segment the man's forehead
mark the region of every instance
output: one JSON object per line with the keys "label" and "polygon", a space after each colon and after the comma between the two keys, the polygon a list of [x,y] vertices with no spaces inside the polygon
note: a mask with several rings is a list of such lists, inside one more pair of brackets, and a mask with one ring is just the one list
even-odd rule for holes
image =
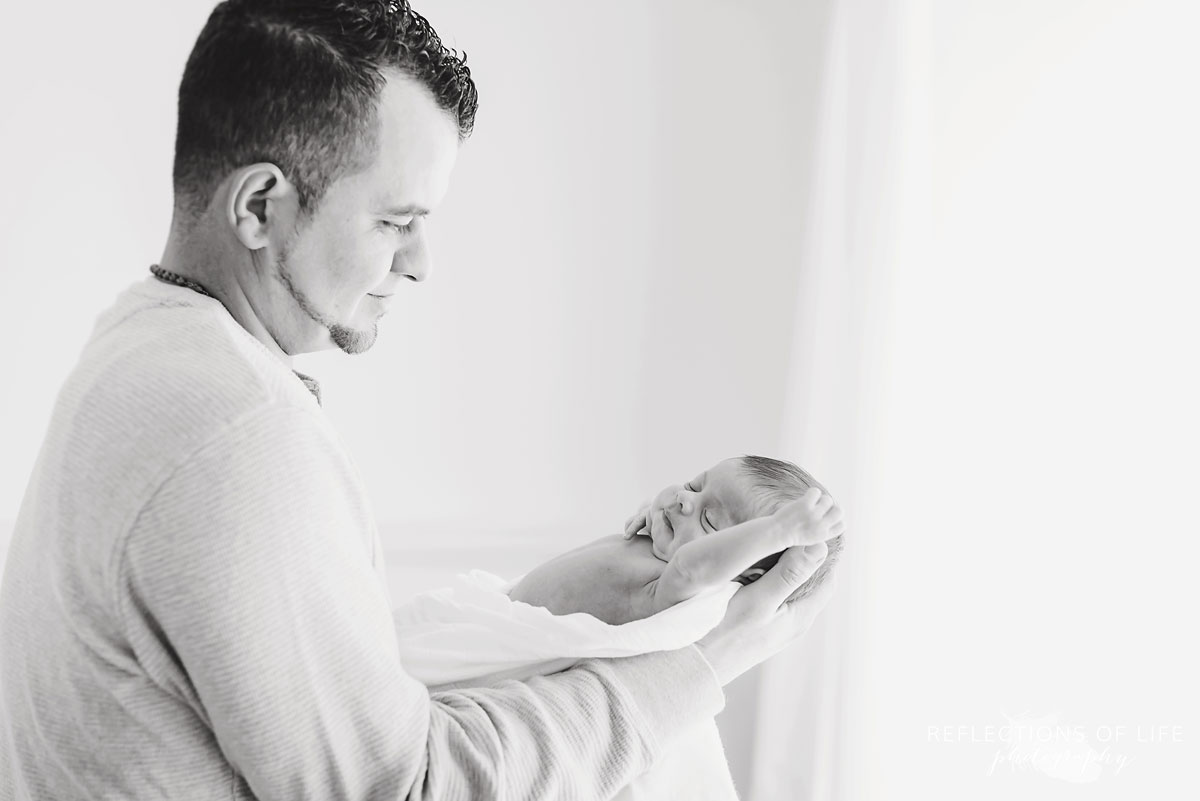
{"label": "man's forehead", "polygon": [[408,76],[397,75],[389,78],[379,97],[375,159],[361,177],[373,210],[398,216],[417,216],[428,213],[444,194],[458,151],[458,128],[453,116],[439,106],[428,89]]}
{"label": "man's forehead", "polygon": [[428,88],[408,76],[396,75],[388,79],[379,96],[377,108],[377,131],[380,141],[382,155],[400,158],[413,150],[428,155],[435,151],[458,148],[458,127],[453,115],[439,105]]}

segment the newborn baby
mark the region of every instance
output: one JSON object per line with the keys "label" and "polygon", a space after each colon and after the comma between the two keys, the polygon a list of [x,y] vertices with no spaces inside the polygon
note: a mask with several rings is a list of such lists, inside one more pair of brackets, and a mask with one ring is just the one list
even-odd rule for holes
{"label": "newborn baby", "polygon": [[[628,521],[625,532],[600,539],[543,564],[515,583],[479,570],[456,577],[454,586],[423,594],[393,611],[398,645],[405,670],[432,689],[483,687],[557,673],[585,659],[614,658],[681,648],[699,641],[723,619],[740,582],[754,581],[789,547],[804,546],[805,558],[792,565],[809,579],[793,595],[807,594],[823,578],[840,546],[844,523],[830,496],[805,472],[788,463],[756,456],[725,460],[683,486],[667,487]],[[716,722],[709,718],[664,747],[653,767],[619,790],[613,801],[671,798],[737,801]]]}
{"label": "newborn baby", "polygon": [[[825,577],[841,548],[842,511],[820,484],[794,464],[764,457],[748,456],[724,460],[684,485],[668,486],[627,522],[624,535],[607,536],[548,561],[522,578],[507,594],[513,600],[543,607],[558,616],[582,611],[614,625],[647,618],[723,580],[749,583],[768,571],[786,548],[803,544],[812,559],[825,561],[793,597],[806,595]],[[600,574],[608,591],[597,599],[595,577]]]}

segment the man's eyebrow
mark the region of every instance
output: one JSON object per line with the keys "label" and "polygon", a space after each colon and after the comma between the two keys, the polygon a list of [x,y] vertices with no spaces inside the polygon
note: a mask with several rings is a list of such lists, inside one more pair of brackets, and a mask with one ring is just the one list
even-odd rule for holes
{"label": "man's eyebrow", "polygon": [[425,216],[431,213],[429,210],[421,206],[413,204],[381,209],[381,213],[390,216],[402,217],[411,216]]}

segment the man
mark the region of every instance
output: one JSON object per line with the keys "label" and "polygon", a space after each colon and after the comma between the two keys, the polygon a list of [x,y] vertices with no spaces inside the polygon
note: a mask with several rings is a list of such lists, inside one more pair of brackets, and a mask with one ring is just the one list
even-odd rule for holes
{"label": "man", "polygon": [[101,797],[272,798],[604,798],[651,764],[665,742],[721,709],[723,685],[804,633],[829,592],[787,604],[786,599],[816,568],[793,548],[772,572],[735,595],[725,621],[693,648],[618,660],[591,660],[556,675],[492,689],[431,694],[405,672],[397,654],[377,533],[356,468],[321,413],[316,382],[291,370],[292,355],[335,346],[353,354],[371,347],[391,294],[429,274],[423,219],[444,195],[459,145],[471,132],[477,96],[468,70],[421,17],[397,1],[230,0],[215,9],[192,52],[180,87],[173,223],[160,264],[104,314],[60,396],[18,519],[0,595],[0,799]]}

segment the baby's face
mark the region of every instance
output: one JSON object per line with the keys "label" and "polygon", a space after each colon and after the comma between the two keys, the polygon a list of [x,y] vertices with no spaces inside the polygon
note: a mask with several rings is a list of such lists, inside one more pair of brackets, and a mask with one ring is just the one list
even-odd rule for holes
{"label": "baby's face", "polygon": [[676,550],[684,544],[714,531],[739,524],[755,516],[750,482],[741,469],[739,459],[729,459],[721,462],[685,484],[669,486],[660,492],[651,502],[647,517],[647,526],[654,554],[664,561],[669,560]]}

